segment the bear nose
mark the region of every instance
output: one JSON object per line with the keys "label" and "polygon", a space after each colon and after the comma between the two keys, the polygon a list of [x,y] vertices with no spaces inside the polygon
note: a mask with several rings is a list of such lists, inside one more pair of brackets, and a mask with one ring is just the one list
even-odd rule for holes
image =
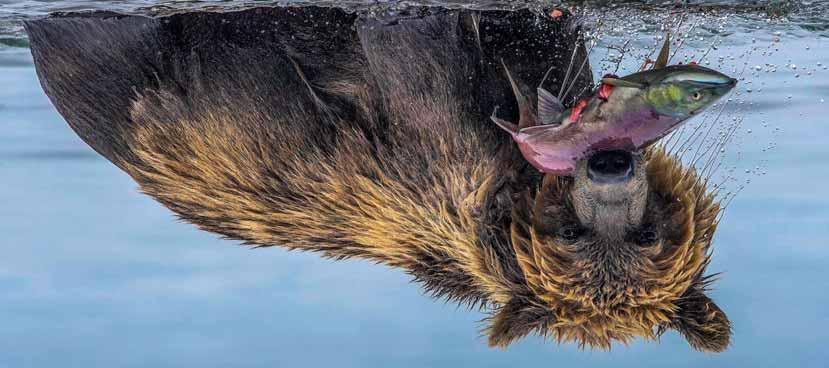
{"label": "bear nose", "polygon": [[598,183],[616,183],[629,180],[633,176],[634,162],[633,157],[629,152],[623,151],[601,151],[594,154],[588,161],[587,170],[589,179]]}

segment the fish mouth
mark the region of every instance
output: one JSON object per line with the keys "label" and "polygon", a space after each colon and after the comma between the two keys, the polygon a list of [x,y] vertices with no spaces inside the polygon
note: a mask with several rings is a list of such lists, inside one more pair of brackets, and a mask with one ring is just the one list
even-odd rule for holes
{"label": "fish mouth", "polygon": [[734,88],[735,88],[738,82],[737,79],[729,77],[728,81],[720,84],[710,86],[710,88],[714,89],[716,94],[721,97],[725,95],[730,92]]}
{"label": "fish mouth", "polygon": [[688,82],[702,87],[708,89],[712,89],[718,92],[722,92],[719,94],[724,94],[732,89],[737,85],[738,81],[737,79],[722,75],[723,78],[715,81],[694,80]]}
{"label": "fish mouth", "polygon": [[662,69],[656,74],[663,74],[664,78],[660,81],[661,83],[680,82],[688,82],[697,83],[714,86],[736,86],[737,80],[716,70],[694,64],[687,64],[685,65],[679,65],[669,66]]}

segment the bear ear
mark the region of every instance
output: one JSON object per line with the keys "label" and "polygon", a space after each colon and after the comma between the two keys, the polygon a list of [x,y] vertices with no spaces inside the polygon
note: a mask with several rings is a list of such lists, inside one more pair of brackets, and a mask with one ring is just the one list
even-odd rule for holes
{"label": "bear ear", "polygon": [[729,346],[731,332],[731,325],[726,315],[700,288],[692,287],[677,303],[679,309],[675,318],[669,326],[675,329],[683,335],[691,346],[697,350],[709,352],[722,352]]}
{"label": "bear ear", "polygon": [[545,320],[549,316],[544,309],[525,302],[521,298],[516,298],[501,307],[489,318],[490,325],[486,330],[489,346],[494,347],[506,347],[514,341],[524,337],[531,332],[539,330],[545,325]]}

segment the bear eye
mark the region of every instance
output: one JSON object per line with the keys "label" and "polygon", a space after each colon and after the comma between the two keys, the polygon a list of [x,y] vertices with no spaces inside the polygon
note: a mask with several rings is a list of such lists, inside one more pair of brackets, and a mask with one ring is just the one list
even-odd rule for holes
{"label": "bear eye", "polygon": [[658,232],[655,226],[651,225],[644,225],[634,234],[633,241],[639,245],[648,245],[653,243],[657,241],[659,236]]}
{"label": "bear eye", "polygon": [[568,224],[558,229],[557,234],[559,238],[569,241],[573,241],[579,238],[583,233],[583,229],[579,225],[573,224]]}

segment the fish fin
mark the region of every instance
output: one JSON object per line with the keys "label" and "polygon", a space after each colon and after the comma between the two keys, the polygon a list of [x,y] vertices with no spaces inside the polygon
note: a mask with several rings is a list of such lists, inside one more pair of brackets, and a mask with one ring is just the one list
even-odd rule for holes
{"label": "fish fin", "polygon": [[561,128],[561,125],[557,124],[552,124],[550,125],[542,125],[525,128],[521,129],[519,133],[526,134],[530,134],[530,135],[539,133],[540,132],[553,130],[557,130]]}
{"label": "fish fin", "polygon": [[542,125],[520,129],[520,140],[524,143],[529,144],[540,150],[544,150],[544,147],[554,147],[560,145],[561,139],[560,133],[568,124],[560,124]]}
{"label": "fish fin", "polygon": [[519,112],[519,122],[518,127],[521,128],[537,125],[535,117],[528,103],[527,97],[523,95],[504,62],[502,58],[501,61],[502,65],[505,71],[518,104]]}
{"label": "fish fin", "polygon": [[670,48],[670,40],[671,36],[669,31],[665,36],[665,41],[656,60],[652,69],[657,69],[664,68],[667,64],[669,60]]}
{"label": "fish fin", "polygon": [[622,79],[609,77],[604,77],[606,78],[602,78],[601,83],[611,85],[615,87],[621,87],[632,88],[643,89],[646,87],[644,84],[628,81]]}
{"label": "fish fin", "polygon": [[504,130],[514,136],[518,134],[520,128],[516,124],[506,121],[497,117],[498,106],[497,108],[496,106],[490,118],[495,123]]}
{"label": "fish fin", "polygon": [[545,125],[561,121],[561,114],[564,110],[564,107],[557,97],[543,88],[537,88],[538,102],[538,118],[541,123]]}
{"label": "fish fin", "polygon": [[501,62],[507,76],[513,92],[518,103],[520,109],[526,107],[527,102],[527,98],[522,94],[514,79],[513,79],[509,70],[502,59]]}

